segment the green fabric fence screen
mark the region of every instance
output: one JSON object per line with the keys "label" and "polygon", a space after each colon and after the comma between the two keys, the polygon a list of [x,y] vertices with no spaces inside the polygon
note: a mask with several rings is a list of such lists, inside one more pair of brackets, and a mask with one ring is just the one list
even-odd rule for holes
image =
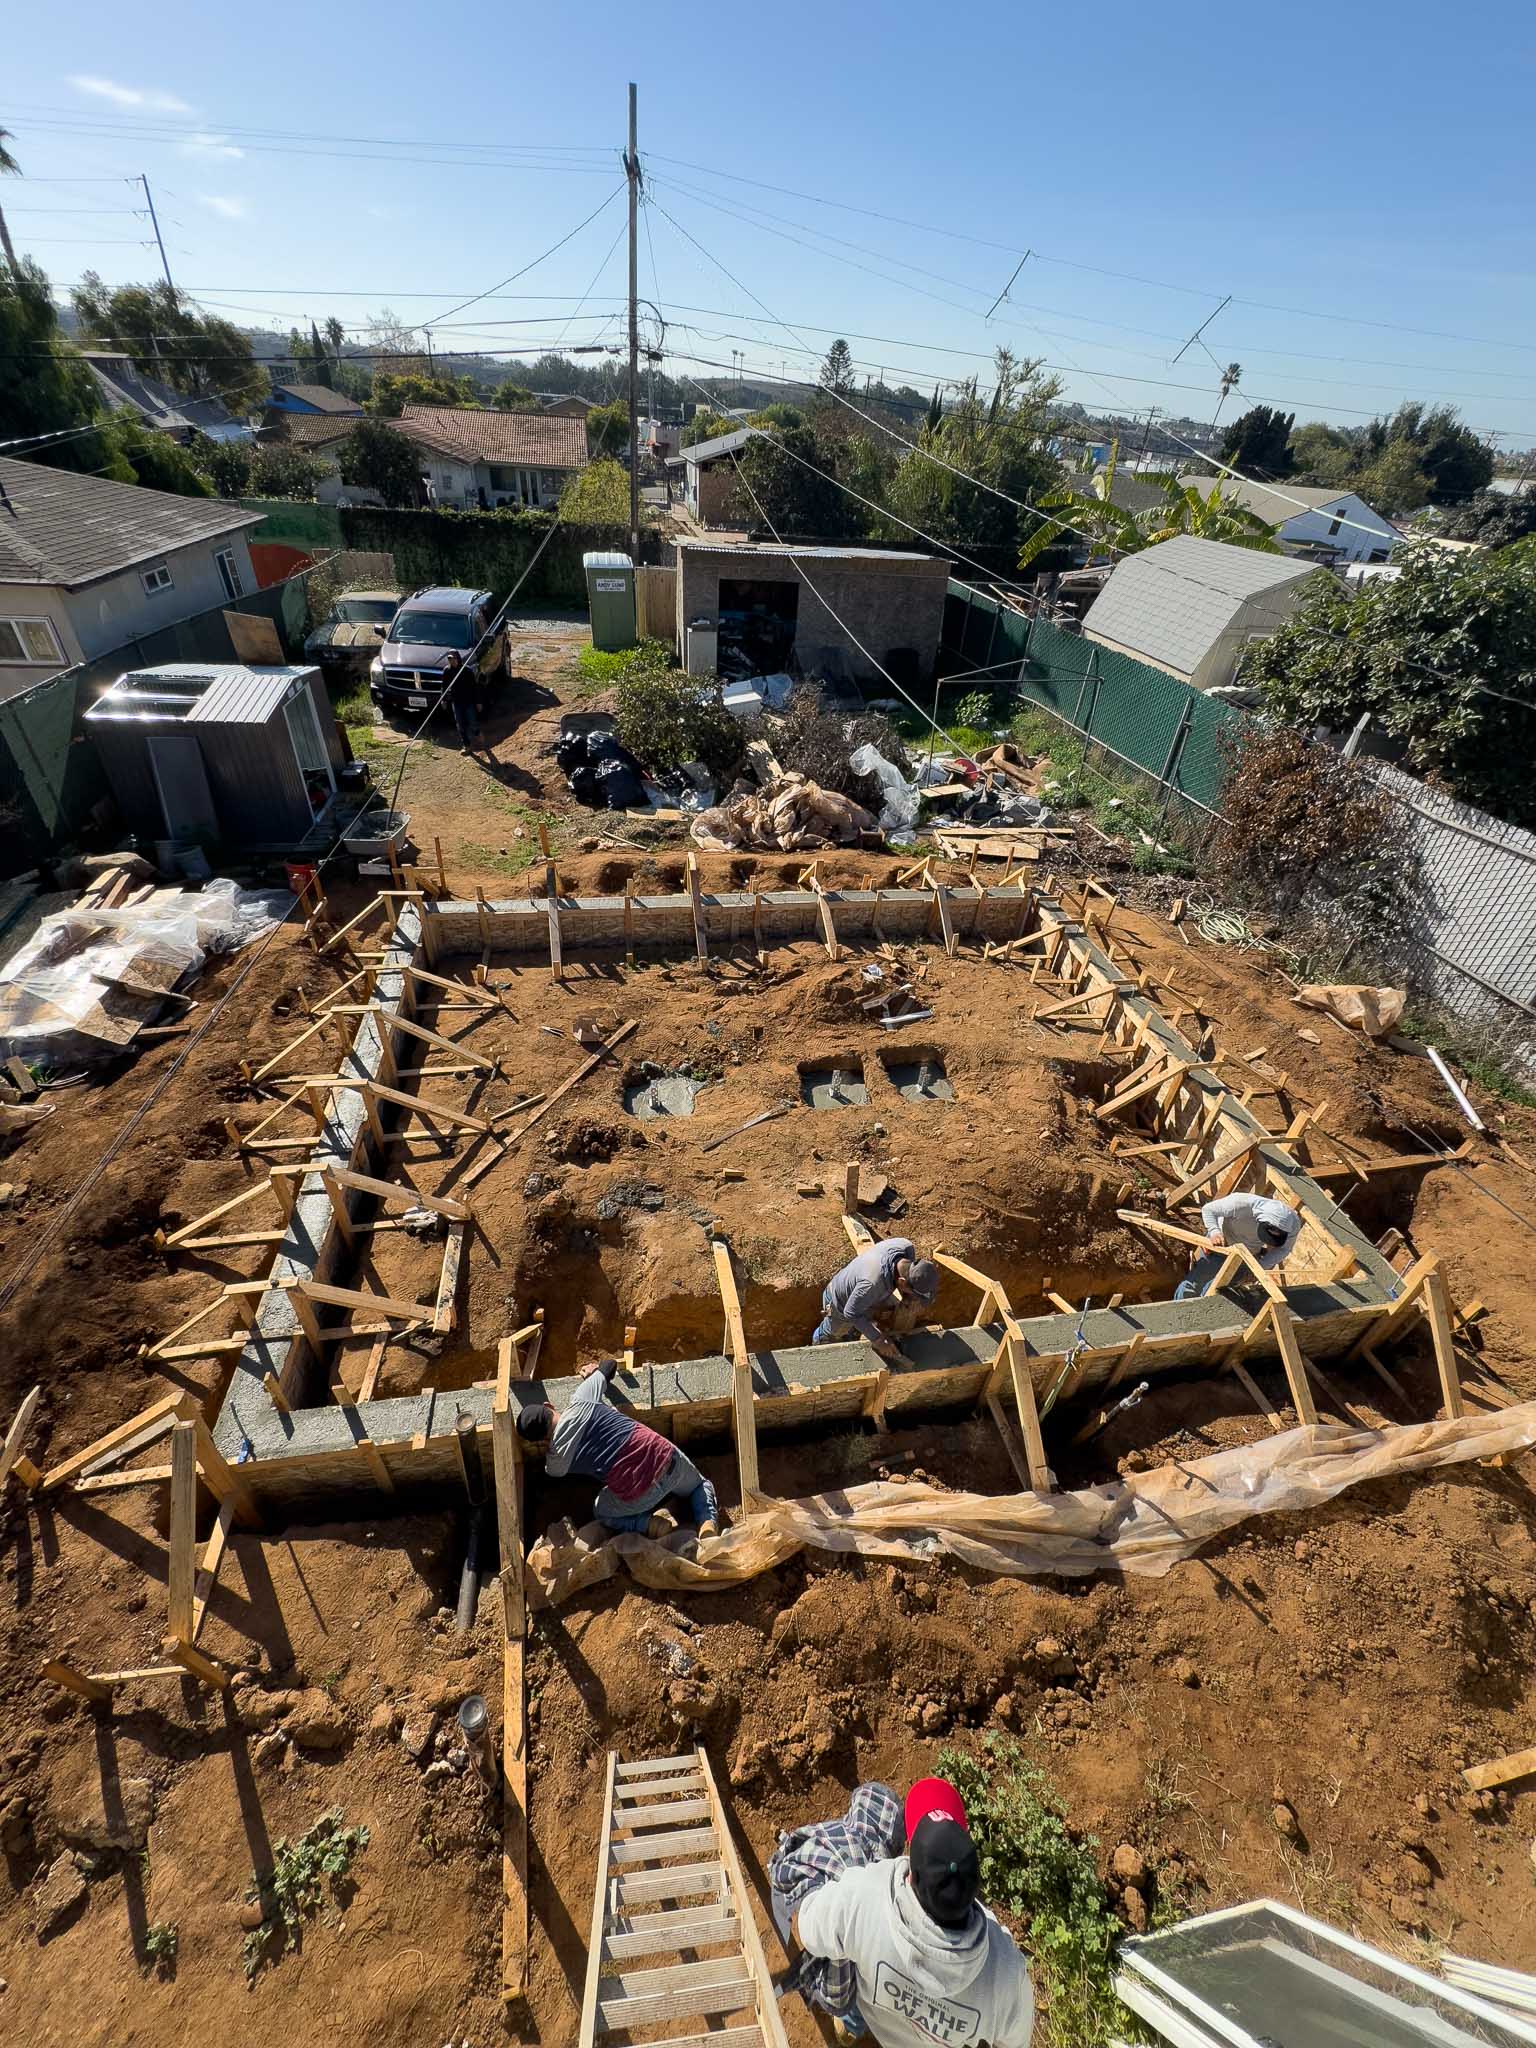
{"label": "green fabric fence screen", "polygon": [[1030,619],[960,582],[948,586],[943,637],[945,649],[961,671],[985,670],[1012,684],[1018,697],[1055,713],[1074,729],[1207,813],[1218,814],[1223,768],[1218,736],[1244,714],[1158,669],[1038,619]]}

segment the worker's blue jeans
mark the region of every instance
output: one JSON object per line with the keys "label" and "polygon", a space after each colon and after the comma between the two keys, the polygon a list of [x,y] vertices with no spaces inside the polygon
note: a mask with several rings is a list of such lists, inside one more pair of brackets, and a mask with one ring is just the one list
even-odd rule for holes
{"label": "worker's blue jeans", "polygon": [[688,1496],[690,1518],[696,1527],[707,1520],[718,1521],[718,1501],[715,1489],[681,1450],[675,1450],[671,1459],[652,1486],[634,1500],[622,1501],[605,1486],[596,1497],[593,1510],[597,1520],[616,1533],[645,1533],[652,1513],[669,1496]]}
{"label": "worker's blue jeans", "polygon": [[813,1346],[838,1341],[857,1334],[853,1325],[845,1321],[828,1308],[825,1297],[822,1304],[824,1312],[822,1321],[816,1326],[811,1339]]}
{"label": "worker's blue jeans", "polygon": [[1180,1300],[1200,1297],[1206,1294],[1226,1255],[1224,1250],[1212,1250],[1202,1254],[1193,1264],[1187,1277],[1176,1289],[1174,1298]]}
{"label": "worker's blue jeans", "polygon": [[475,704],[472,700],[462,700],[455,696],[451,700],[452,715],[461,740],[466,749],[477,747],[481,738]]}

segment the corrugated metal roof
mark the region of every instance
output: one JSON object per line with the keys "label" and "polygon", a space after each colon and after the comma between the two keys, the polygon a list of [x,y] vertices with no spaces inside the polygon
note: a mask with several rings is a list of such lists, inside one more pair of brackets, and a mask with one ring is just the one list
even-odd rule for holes
{"label": "corrugated metal roof", "polygon": [[1292,584],[1321,571],[1291,557],[1180,535],[1121,560],[1083,620],[1084,636],[1106,640],[1184,675],[1192,674],[1248,598]]}
{"label": "corrugated metal roof", "polygon": [[677,537],[674,543],[677,549],[692,552],[709,552],[746,557],[848,559],[864,561],[897,561],[941,564],[948,574],[949,564],[945,558],[918,552],[831,545],[794,545],[787,543],[746,543]]}
{"label": "corrugated metal roof", "polygon": [[677,459],[687,463],[702,464],[733,453],[744,447],[754,436],[752,430],[745,428],[693,444],[682,449]]}
{"label": "corrugated metal roof", "polygon": [[[265,724],[282,702],[295,681],[314,672],[311,668],[296,666],[251,667],[241,664],[187,664],[163,665],[131,671],[122,676],[84,715],[108,717],[142,696],[145,717],[163,716],[183,724]],[[186,708],[172,708],[164,699],[181,698]]]}

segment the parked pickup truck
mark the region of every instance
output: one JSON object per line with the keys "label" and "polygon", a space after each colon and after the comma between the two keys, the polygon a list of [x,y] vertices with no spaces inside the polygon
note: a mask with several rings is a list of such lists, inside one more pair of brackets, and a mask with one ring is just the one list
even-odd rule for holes
{"label": "parked pickup truck", "polygon": [[384,712],[425,713],[438,701],[446,712],[448,687],[461,664],[473,654],[482,685],[482,699],[494,684],[507,679],[509,655],[508,635],[503,627],[486,633],[496,611],[493,592],[438,586],[417,591],[402,603],[369,670],[371,697]]}
{"label": "parked pickup truck", "polygon": [[305,640],[305,657],[318,663],[328,681],[345,682],[365,674],[373,657],[377,653],[402,600],[398,591],[351,589],[339,593],[326,619]]}

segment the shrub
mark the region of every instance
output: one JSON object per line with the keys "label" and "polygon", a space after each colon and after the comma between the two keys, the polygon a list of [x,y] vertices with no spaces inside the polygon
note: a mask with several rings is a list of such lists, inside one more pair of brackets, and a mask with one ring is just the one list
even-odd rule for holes
{"label": "shrub", "polygon": [[973,729],[988,729],[994,720],[994,698],[991,692],[973,689],[960,699],[949,714],[952,724]]}
{"label": "shrub", "polygon": [[937,1767],[961,1792],[979,1855],[982,1899],[1023,1923],[1038,1990],[1044,1995],[1040,2038],[1054,2047],[1108,2040],[1130,2020],[1112,1990],[1114,1956],[1122,1931],[1097,1870],[1095,1838],[1074,1836],[1049,1781],[1012,1740],[988,1734],[978,1755],[944,1749]]}
{"label": "shrub", "polygon": [[661,672],[672,667],[672,655],[665,643],[651,638],[643,638],[632,648],[610,651],[590,646],[583,649],[578,657],[578,669],[590,684],[601,687],[616,683],[632,671]]}
{"label": "shrub", "polygon": [[342,1893],[353,1861],[370,1840],[367,1826],[344,1827],[339,1807],[322,1815],[295,1843],[280,1837],[273,1845],[271,1870],[264,1876],[255,1874],[247,1889],[247,1900],[261,1904],[263,1921],[245,1937],[244,1964],[247,1977],[254,1977],[264,1961],[297,1947],[303,1922],[321,1911],[328,1896]]}
{"label": "shrub", "polygon": [[1221,802],[1228,823],[1215,846],[1215,878],[1243,902],[1287,921],[1296,920],[1307,902],[1314,916],[1328,909],[1389,921],[1402,894],[1410,865],[1394,823],[1390,801],[1360,765],[1291,726],[1250,722],[1219,737],[1226,773]]}
{"label": "shrub", "polygon": [[176,1923],[157,1923],[149,1924],[145,1932],[143,1946],[143,1962],[148,1967],[153,1967],[159,1976],[174,1976],[179,1944],[179,1929]]}
{"label": "shrub", "polygon": [[615,694],[615,722],[619,740],[645,767],[662,774],[699,760],[721,781],[733,776],[744,755],[745,741],[740,723],[725,709],[719,679],[632,663],[617,683]]}

